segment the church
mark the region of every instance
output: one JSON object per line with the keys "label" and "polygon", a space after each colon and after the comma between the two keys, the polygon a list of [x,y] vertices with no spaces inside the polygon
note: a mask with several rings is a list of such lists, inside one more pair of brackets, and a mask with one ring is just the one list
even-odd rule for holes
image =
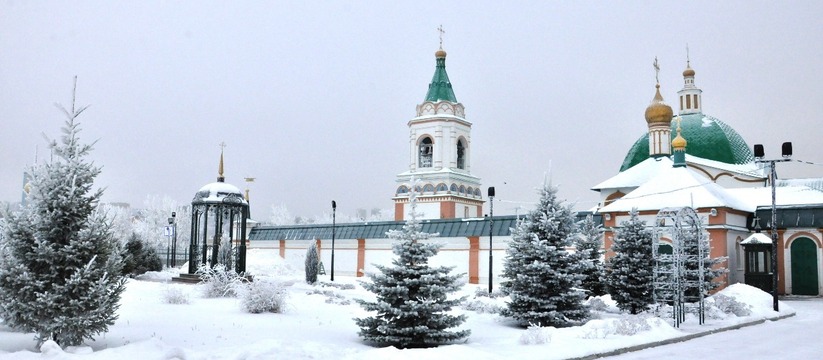
{"label": "church", "polygon": [[[605,226],[604,245],[607,257],[616,231],[635,208],[650,225],[661,208],[691,207],[698,213],[707,231],[711,246],[711,257],[725,257],[728,271],[720,281],[726,285],[769,274],[766,251],[747,253],[746,246],[771,228],[771,182],[768,165],[756,160],[749,144],[728,124],[703,112],[703,93],[695,81],[695,71],[687,60],[683,76],[683,88],[677,92],[678,114],[664,100],[659,83],[655,84],[654,96],[644,115],[648,128],[628,151],[618,173],[591,188],[600,195],[600,206],[578,214],[578,218],[592,215]],[[401,228],[408,211],[409,192],[415,187],[424,232],[440,234],[435,239],[445,245],[432,261],[437,265],[454,266],[457,273],[465,273],[469,283],[498,282],[511,229],[517,223],[516,215],[487,217],[483,210],[486,201],[480,178],[471,173],[472,147],[471,134],[472,124],[467,118],[464,105],[458,101],[446,71],[446,54],[442,47],[436,51],[434,75],[422,102],[416,106],[416,116],[409,120],[408,165],[396,177],[396,191],[391,197],[395,205],[395,221],[255,227],[249,232],[250,248],[275,250],[288,262],[301,267],[306,248],[313,242],[317,244],[326,272],[330,272],[332,254],[336,252],[335,272],[348,276],[361,276],[376,269],[371,264],[388,264],[393,256],[386,231]],[[777,211],[779,294],[820,295],[823,285],[823,179],[775,179]]]}

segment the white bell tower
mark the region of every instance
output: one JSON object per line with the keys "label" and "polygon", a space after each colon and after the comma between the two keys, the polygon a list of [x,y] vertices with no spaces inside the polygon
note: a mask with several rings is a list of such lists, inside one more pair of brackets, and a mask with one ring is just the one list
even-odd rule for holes
{"label": "white bell tower", "polygon": [[408,122],[410,132],[409,143],[409,170],[397,175],[397,188],[393,199],[395,203],[395,220],[400,221],[407,217],[409,197],[413,179],[417,184],[417,210],[421,219],[462,218],[482,216],[482,207],[485,202],[482,197],[480,179],[470,174],[471,144],[471,123],[465,119],[464,106],[457,101],[445,68],[446,53],[442,48],[442,37],[441,48],[435,53],[436,61],[436,70],[424,101],[417,106],[416,117]]}

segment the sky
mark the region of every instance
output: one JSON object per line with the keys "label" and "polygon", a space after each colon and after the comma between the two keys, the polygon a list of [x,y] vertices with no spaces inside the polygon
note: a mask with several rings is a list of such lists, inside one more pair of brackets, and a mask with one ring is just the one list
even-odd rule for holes
{"label": "sky", "polygon": [[[536,189],[546,178],[559,187],[559,196],[583,210],[596,206],[599,196],[589,188],[617,173],[628,149],[647,129],[643,114],[654,94],[655,74],[652,64],[658,57],[662,97],[671,105],[682,87],[688,47],[696,84],[703,90],[703,111],[733,126],[749,144],[764,144],[767,156],[778,156],[781,142],[793,141],[795,159],[821,163],[817,106],[823,102],[823,42],[817,41],[823,32],[823,2],[801,1],[788,4],[767,1],[611,2],[533,2],[503,3],[479,1],[352,2],[308,1],[193,2],[21,1],[0,0],[0,201],[20,202],[24,168],[35,161],[49,158],[45,137],[58,138],[64,118],[54,104],[71,105],[73,77],[77,76],[77,105],[91,105],[79,118],[83,141],[97,141],[90,159],[104,168],[95,185],[105,188],[104,202],[125,202],[140,208],[148,195],[167,196],[185,205],[200,187],[216,180],[221,141],[225,143],[225,181],[250,191],[253,218],[266,221],[273,205],[285,206],[292,214],[311,217],[331,212],[331,200],[336,200],[338,214],[354,214],[357,209],[392,209],[396,175],[408,169],[408,127],[434,73],[440,25],[446,30],[443,39],[447,69],[456,97],[466,107],[466,119],[472,123],[471,173],[496,190],[495,215],[522,213],[538,200]],[[785,162],[777,167],[780,177],[821,177],[823,167]]]}

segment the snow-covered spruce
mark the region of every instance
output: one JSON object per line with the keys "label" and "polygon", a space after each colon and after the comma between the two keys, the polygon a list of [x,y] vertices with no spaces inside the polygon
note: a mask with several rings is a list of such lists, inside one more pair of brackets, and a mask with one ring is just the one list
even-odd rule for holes
{"label": "snow-covered spruce", "polygon": [[557,189],[546,183],[541,190],[541,196],[538,206],[516,225],[512,233],[512,238],[507,249],[503,272],[504,281],[501,286],[511,299],[503,314],[516,320],[522,326],[567,326],[576,324],[589,318],[589,311],[583,302],[585,295],[579,288],[583,276],[582,272],[585,267],[579,257],[567,251],[566,247],[571,245],[575,234],[575,220],[570,206],[558,201],[556,195]]}
{"label": "snow-covered spruce", "polygon": [[396,241],[392,250],[397,256],[392,262],[393,266],[374,265],[381,272],[369,275],[372,282],[362,282],[363,288],[376,294],[376,302],[356,300],[366,311],[376,312],[375,316],[354,319],[360,328],[359,335],[366,341],[382,345],[392,345],[400,348],[421,347],[431,347],[465,338],[470,334],[470,330],[447,331],[465,322],[465,315],[451,315],[447,313],[465,299],[448,299],[449,294],[455,292],[460,286],[458,280],[463,274],[449,275],[453,267],[432,267],[427,263],[431,257],[437,254],[440,246],[428,240],[432,235],[421,231],[422,227],[416,217],[416,193],[410,192],[410,218],[401,230],[388,231],[389,238]]}
{"label": "snow-covered spruce", "polygon": [[581,258],[581,260],[587,260],[586,267],[583,271],[585,277],[582,281],[581,288],[587,290],[589,296],[600,296],[606,294],[606,290],[604,274],[604,267],[602,259],[603,255],[602,244],[603,246],[603,230],[602,225],[595,223],[592,215],[589,215],[578,223],[578,236],[576,240],[576,247],[577,253]]}
{"label": "snow-covered spruce", "polygon": [[319,260],[316,243],[312,241],[312,243],[307,250],[304,264],[305,268],[305,279],[308,284],[313,284],[317,282],[318,276],[319,264]]}
{"label": "snow-covered spruce", "polygon": [[607,263],[607,275],[610,293],[620,309],[635,314],[645,311],[654,301],[653,296],[653,282],[654,260],[652,252],[652,231],[646,228],[646,222],[639,219],[639,212],[635,209],[630,212],[630,219],[621,223],[621,227],[616,232],[612,249],[615,254]]}
{"label": "snow-covered spruce", "polygon": [[31,185],[27,205],[16,212],[6,212],[5,245],[0,256],[0,314],[6,325],[20,331],[35,332],[39,344],[51,339],[62,346],[80,345],[83,341],[108,330],[117,318],[116,312],[125,281],[120,274],[122,265],[118,242],[113,238],[105,215],[97,209],[102,190],[92,190],[94,179],[102,170],[87,159],[93,144],[82,144],[77,136],[81,129],[76,119],[86,108],[75,109],[73,100],[71,110],[61,108],[67,117],[61,139],[50,143],[53,156],[45,163],[33,165],[27,172]]}

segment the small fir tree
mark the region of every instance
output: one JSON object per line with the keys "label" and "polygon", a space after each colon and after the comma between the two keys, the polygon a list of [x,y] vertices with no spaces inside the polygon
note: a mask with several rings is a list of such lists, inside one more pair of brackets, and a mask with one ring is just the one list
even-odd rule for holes
{"label": "small fir tree", "polygon": [[75,110],[73,100],[71,110],[62,109],[67,117],[60,142],[51,142],[53,158],[45,164],[35,165],[29,170],[31,188],[26,206],[16,212],[6,211],[5,245],[0,254],[0,314],[7,325],[17,330],[35,333],[39,343],[51,339],[63,346],[77,345],[99,333],[107,331],[117,318],[116,311],[126,281],[120,274],[122,263],[118,243],[113,237],[104,214],[96,209],[103,190],[92,190],[94,179],[101,171],[87,159],[93,145],[81,144],[78,135],[80,129],[76,119],[86,107]]}
{"label": "small fir tree", "polygon": [[393,251],[397,256],[392,262],[393,266],[374,265],[381,272],[369,275],[372,282],[362,282],[364,288],[376,294],[376,302],[356,300],[366,311],[376,312],[375,316],[354,319],[360,329],[359,334],[364,340],[382,345],[390,345],[402,348],[435,346],[465,338],[470,334],[470,330],[448,331],[447,329],[459,326],[466,320],[465,315],[449,315],[449,311],[462,302],[465,298],[449,299],[448,296],[460,287],[458,280],[462,275],[448,275],[454,267],[433,267],[428,264],[430,258],[438,253],[440,245],[430,242],[429,238],[434,235],[421,232],[422,226],[416,219],[416,194],[413,190],[410,194],[410,218],[401,230],[388,231],[389,238],[395,240]]}
{"label": "small fir tree", "polygon": [[635,209],[630,212],[630,219],[621,223],[622,227],[617,230],[612,249],[615,255],[609,259],[607,276],[611,295],[616,302],[619,309],[635,314],[644,311],[654,302],[653,295],[653,282],[654,260],[652,250],[652,231],[646,227],[646,222],[639,219],[639,212]]}
{"label": "small fir tree", "polygon": [[585,217],[586,218],[578,223],[578,236],[576,245],[579,256],[583,259],[587,260],[586,267],[583,271],[585,277],[582,282],[581,287],[589,291],[589,295],[594,296],[600,296],[606,294],[606,287],[604,283],[604,267],[602,258],[603,254],[602,246],[603,242],[603,226],[594,222],[592,214]]}
{"label": "small fir tree", "polygon": [[[699,240],[697,234],[690,232],[685,232],[685,235],[689,238],[683,239],[684,253],[688,255],[699,256],[699,241],[702,241],[706,249],[709,249],[709,253],[704,254],[703,265],[703,283],[705,292],[704,296],[708,296],[709,292],[717,288],[722,284],[719,281],[721,276],[728,272],[723,263],[727,261],[727,257],[720,257],[712,258],[710,255],[710,241],[708,236],[702,236],[702,240]],[[699,278],[699,266],[696,260],[685,263],[686,272],[685,276],[687,281],[697,283]],[[684,291],[688,301],[697,301],[699,297],[698,288],[689,288]],[[700,232],[705,232],[702,222],[697,230]]]}
{"label": "small fir tree", "polygon": [[589,311],[583,303],[585,295],[579,288],[583,276],[580,258],[565,249],[572,244],[572,238],[575,233],[575,220],[570,206],[558,200],[556,196],[557,189],[546,183],[541,190],[541,196],[538,206],[519,222],[513,230],[512,239],[507,250],[503,272],[504,281],[501,286],[511,299],[502,315],[514,318],[522,326],[536,325],[541,326],[566,326],[578,323],[589,317]]}
{"label": "small fir tree", "polygon": [[306,253],[305,262],[305,278],[307,283],[312,284],[316,283],[318,279],[319,259],[317,249],[316,242],[312,242],[312,243],[308,248]]}
{"label": "small fir tree", "polygon": [[126,244],[123,254],[123,262],[122,273],[125,275],[134,276],[142,274],[148,271],[161,271],[163,267],[162,260],[156,250],[151,246],[146,245],[139,237],[136,233],[133,233]]}

